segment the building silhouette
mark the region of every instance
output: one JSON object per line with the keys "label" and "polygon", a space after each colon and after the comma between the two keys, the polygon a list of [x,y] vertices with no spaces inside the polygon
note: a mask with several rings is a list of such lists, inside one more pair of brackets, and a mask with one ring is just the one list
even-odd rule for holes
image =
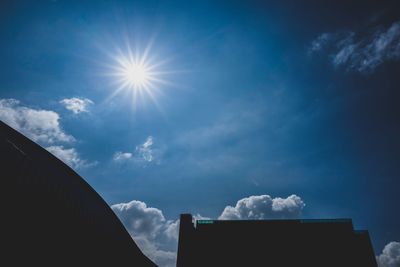
{"label": "building silhouette", "polygon": [[2,266],[136,266],[140,267],[155,266],[140,250],[106,202],[78,175],[70,168],[43,148],[0,121],[0,167],[2,207],[1,212],[1,258]]}
{"label": "building silhouette", "polygon": [[214,220],[198,220],[194,222],[191,214],[182,214],[180,218],[179,243],[178,248],[177,267],[218,266],[261,266],[284,267],[294,266],[309,267],[377,267],[374,251],[367,231],[354,231],[351,219],[317,220],[238,220],[234,221]]}

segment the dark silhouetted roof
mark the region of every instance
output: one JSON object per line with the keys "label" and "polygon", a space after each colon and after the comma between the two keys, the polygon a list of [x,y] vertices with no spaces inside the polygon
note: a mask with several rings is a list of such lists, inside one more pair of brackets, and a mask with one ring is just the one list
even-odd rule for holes
{"label": "dark silhouetted roof", "polygon": [[148,258],[144,256],[116,216],[104,200],[76,173],[72,169],[41,147],[5,124],[0,121],[0,131],[1,193],[2,197],[1,224],[2,260],[12,260],[7,266],[138,266],[142,267],[155,266]]}

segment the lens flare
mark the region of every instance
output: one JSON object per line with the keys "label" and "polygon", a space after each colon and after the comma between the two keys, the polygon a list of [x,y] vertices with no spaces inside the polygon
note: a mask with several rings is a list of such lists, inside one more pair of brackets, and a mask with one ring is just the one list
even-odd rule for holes
{"label": "lens flare", "polygon": [[118,94],[130,95],[132,99],[135,109],[138,104],[138,98],[142,99],[147,96],[159,107],[156,96],[160,91],[161,85],[166,85],[170,84],[162,77],[169,72],[160,69],[166,61],[156,61],[152,58],[149,55],[151,45],[148,45],[142,54],[137,50],[133,51],[129,45],[127,45],[127,49],[124,51],[118,49],[118,54],[111,56],[115,63],[110,66],[112,70],[107,74],[115,78],[113,80],[115,85],[114,89],[109,98],[113,98]]}

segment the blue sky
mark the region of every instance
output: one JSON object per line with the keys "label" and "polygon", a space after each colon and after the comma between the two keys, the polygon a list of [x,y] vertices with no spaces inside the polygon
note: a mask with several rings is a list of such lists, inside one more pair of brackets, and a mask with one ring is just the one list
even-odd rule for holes
{"label": "blue sky", "polygon": [[[169,228],[182,212],[187,212],[217,219],[227,206],[247,197],[266,195],[287,200],[301,210],[295,215],[307,218],[352,217],[356,228],[369,230],[377,255],[388,242],[400,240],[398,204],[400,193],[398,152],[400,147],[399,101],[400,17],[395,1],[373,4],[339,1],[326,2],[306,1],[300,4],[292,1],[192,1],[7,1],[0,3],[0,67],[0,118],[27,135],[64,160],[88,181],[111,206],[136,200],[160,211]],[[157,68],[164,83],[156,83],[150,91],[155,99],[145,93],[133,103],[130,89],[110,97],[118,87],[118,81],[112,74],[119,51],[126,55],[128,47],[142,55],[151,42],[148,60],[155,64],[162,62]],[[301,202],[290,202],[292,193],[301,198]]]}

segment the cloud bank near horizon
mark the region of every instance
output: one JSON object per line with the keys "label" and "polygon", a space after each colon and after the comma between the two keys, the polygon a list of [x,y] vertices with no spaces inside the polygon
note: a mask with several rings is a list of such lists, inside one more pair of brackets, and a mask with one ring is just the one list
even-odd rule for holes
{"label": "cloud bank near horizon", "polygon": [[[176,257],[178,241],[179,220],[167,220],[160,209],[152,207],[148,207],[146,203],[136,200],[126,203],[121,203],[113,205],[111,207],[145,255],[146,255],[161,267],[171,267],[176,266]],[[251,196],[238,200],[235,207],[229,206],[225,207],[218,219],[230,220],[249,219],[296,218],[300,216],[305,204],[299,196],[293,195],[286,198],[282,198],[278,197],[274,198],[268,195],[260,195],[258,196]],[[194,219],[203,219],[208,218],[201,215],[197,214]]]}

